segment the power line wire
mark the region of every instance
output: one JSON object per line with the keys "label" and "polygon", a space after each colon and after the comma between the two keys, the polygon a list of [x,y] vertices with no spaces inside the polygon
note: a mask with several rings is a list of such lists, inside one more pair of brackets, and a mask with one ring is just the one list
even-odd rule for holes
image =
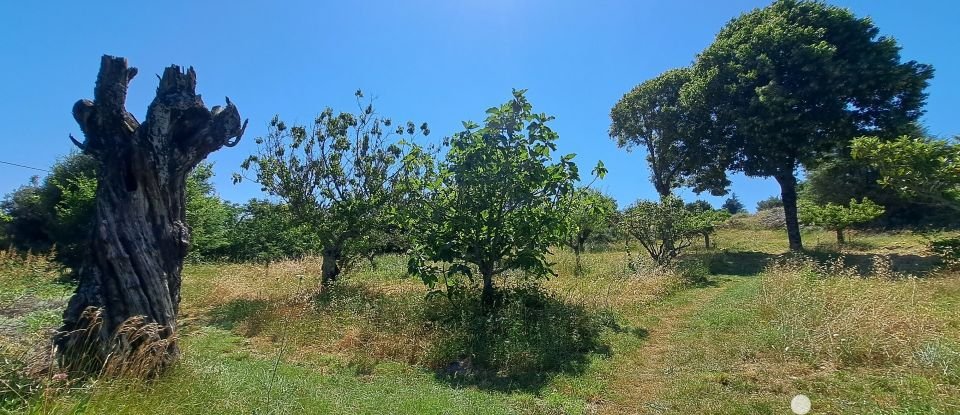
{"label": "power line wire", "polygon": [[23,168],[36,170],[40,171],[49,172],[49,170],[41,168],[33,167],[19,164],[0,160],[0,164],[5,164]]}

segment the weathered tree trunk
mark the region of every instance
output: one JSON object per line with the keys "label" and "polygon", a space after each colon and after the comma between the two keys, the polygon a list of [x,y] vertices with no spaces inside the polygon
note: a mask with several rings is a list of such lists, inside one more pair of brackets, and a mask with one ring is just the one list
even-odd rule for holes
{"label": "weathered tree trunk", "polygon": [[322,253],[321,276],[321,284],[326,287],[336,281],[340,274],[341,270],[338,264],[342,257],[342,253],[341,249],[333,247],[325,247]]}
{"label": "weathered tree trunk", "polygon": [[844,230],[842,229],[837,229],[836,231],[837,241],[838,245],[842,245],[845,244],[845,239]]}
{"label": "weathered tree trunk", "polygon": [[[180,298],[181,272],[190,237],[185,221],[185,181],[189,172],[210,153],[222,147],[236,145],[245,127],[235,106],[227,98],[227,106],[208,110],[195,90],[196,74],[191,67],[185,73],[176,65],[165,68],[145,121],[141,124],[125,108],[126,88],[137,72],[124,58],[104,55],[102,59],[94,93],[94,101],[80,100],[74,105],[73,114],[86,138],[82,144],[71,138],[76,145],[99,161],[94,224],[88,256],[79,269],[79,285],[64,313],[63,326],[55,338],[58,362],[67,370],[95,371],[118,362],[126,367],[135,367],[139,375],[157,375],[177,357],[176,320]],[[131,366],[122,361],[131,358],[141,360]]]}
{"label": "weathered tree trunk", "polygon": [[792,170],[788,173],[782,174],[775,177],[781,188],[781,197],[784,209],[787,234],[789,243],[789,249],[792,251],[802,251],[802,245],[797,206],[797,195],[796,188],[797,182]]}

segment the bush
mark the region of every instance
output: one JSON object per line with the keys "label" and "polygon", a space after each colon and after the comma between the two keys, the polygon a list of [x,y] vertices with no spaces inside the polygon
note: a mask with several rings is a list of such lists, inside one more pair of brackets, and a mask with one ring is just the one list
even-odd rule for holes
{"label": "bush", "polygon": [[757,226],[763,229],[785,229],[786,225],[785,212],[783,206],[779,207],[761,210],[755,214],[756,222]]}

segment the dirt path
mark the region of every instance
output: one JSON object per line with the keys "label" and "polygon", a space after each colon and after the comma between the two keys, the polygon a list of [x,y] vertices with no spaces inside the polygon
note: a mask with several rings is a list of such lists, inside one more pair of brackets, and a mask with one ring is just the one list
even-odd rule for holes
{"label": "dirt path", "polygon": [[740,282],[736,280],[721,281],[718,286],[693,289],[683,292],[667,303],[651,307],[650,310],[659,321],[649,328],[647,338],[641,346],[631,350],[625,350],[613,366],[617,369],[609,375],[607,395],[609,399],[596,407],[600,414],[654,414],[665,413],[668,409],[654,401],[656,397],[666,386],[672,374],[680,369],[670,360],[674,352],[683,344],[677,344],[673,336],[693,314],[708,304],[711,300]]}

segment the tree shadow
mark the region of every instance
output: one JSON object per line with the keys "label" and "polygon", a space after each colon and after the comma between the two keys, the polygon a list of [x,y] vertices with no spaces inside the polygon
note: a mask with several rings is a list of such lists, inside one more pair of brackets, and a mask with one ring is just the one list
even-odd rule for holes
{"label": "tree shadow", "polygon": [[821,262],[829,262],[841,259],[844,266],[856,269],[862,275],[869,275],[888,271],[915,277],[925,277],[942,265],[942,260],[938,256],[932,255],[902,254],[897,253],[893,254],[858,253],[817,250],[809,250],[804,253]]}
{"label": "tree shadow", "polygon": [[226,330],[233,330],[238,328],[245,323],[249,323],[246,328],[246,336],[256,335],[262,328],[262,318],[259,319],[268,308],[269,304],[266,300],[258,299],[251,299],[239,298],[220,305],[211,310],[209,314],[209,324],[214,327],[220,328]]}
{"label": "tree shadow", "polygon": [[483,308],[478,290],[467,290],[455,298],[437,297],[429,301],[429,319],[440,327],[431,360],[435,366],[437,378],[456,387],[472,387],[501,392],[523,391],[536,394],[557,374],[579,375],[589,366],[591,356],[609,356],[612,350],[601,341],[601,333],[606,327],[618,332],[626,332],[641,338],[648,336],[646,330],[619,326],[612,314],[591,312],[581,305],[569,303],[535,285],[515,288],[501,291],[499,304],[492,308]]}
{"label": "tree shadow", "polygon": [[763,252],[751,251],[727,251],[725,250],[710,254],[707,263],[709,268],[710,274],[719,275],[754,276],[763,271],[777,255]]}

